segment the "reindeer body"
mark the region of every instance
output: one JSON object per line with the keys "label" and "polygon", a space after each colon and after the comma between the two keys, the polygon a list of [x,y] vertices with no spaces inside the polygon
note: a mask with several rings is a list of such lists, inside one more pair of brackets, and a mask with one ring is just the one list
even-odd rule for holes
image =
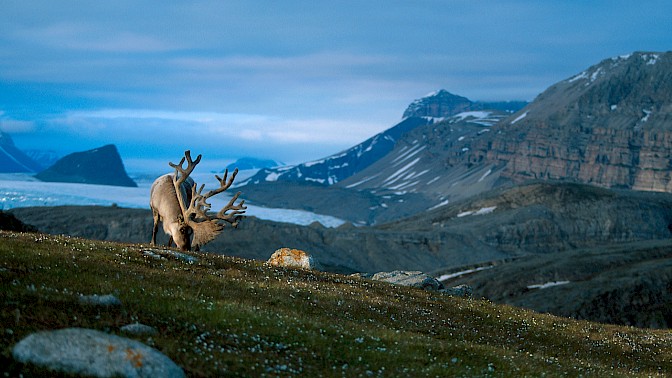
{"label": "reindeer body", "polygon": [[[156,179],[150,190],[150,207],[152,210],[154,223],[151,243],[156,245],[156,235],[158,231],[158,225],[161,221],[165,233],[170,236],[168,247],[174,241],[177,247],[183,250],[189,250],[191,247],[191,237],[194,231],[185,220],[182,212],[182,208],[179,203],[180,199],[174,185],[174,174],[166,174]],[[191,188],[195,183],[189,176],[184,182],[180,184],[180,196],[187,201],[191,201]]]}
{"label": "reindeer body", "polygon": [[[167,246],[171,246],[173,241],[180,250],[189,251],[192,247],[196,250],[212,240],[223,230],[225,222],[235,228],[245,212],[244,199],[236,204],[240,192],[234,195],[232,199],[215,215],[208,213],[211,207],[207,200],[211,197],[223,192],[231,186],[238,172],[236,168],[227,182],[228,170],[225,171],[223,178],[215,175],[220,187],[203,194],[204,184],[197,191],[197,185],[189,176],[201,159],[201,154],[194,161],[188,149],[179,164],[168,163],[175,169],[175,174],[166,174],[156,179],[150,190],[150,206],[152,210],[154,223],[151,244],[155,245],[159,222],[163,223],[163,229],[170,238]],[[187,168],[183,167],[186,158]]]}

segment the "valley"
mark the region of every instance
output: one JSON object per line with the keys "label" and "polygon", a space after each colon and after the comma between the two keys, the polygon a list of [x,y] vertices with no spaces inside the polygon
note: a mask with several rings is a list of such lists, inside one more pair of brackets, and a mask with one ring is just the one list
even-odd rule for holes
{"label": "valley", "polygon": [[[308,251],[330,272],[347,274],[399,270],[418,270],[443,278],[449,284],[469,284],[478,297],[563,316],[643,327],[668,328],[672,323],[669,288],[672,284],[669,249],[672,230],[671,162],[672,88],[672,53],[638,53],[607,59],[548,88],[532,102],[478,103],[442,90],[412,102],[397,125],[349,149],[318,160],[292,166],[263,168],[235,184],[252,209],[237,229],[228,229],[205,248],[206,252],[265,261],[276,248],[289,247]],[[151,215],[146,208],[131,209],[118,206],[52,206],[15,208],[10,213],[43,232],[119,242],[147,243],[151,231]],[[255,215],[255,210],[271,207],[311,214],[316,222],[295,222]]]}

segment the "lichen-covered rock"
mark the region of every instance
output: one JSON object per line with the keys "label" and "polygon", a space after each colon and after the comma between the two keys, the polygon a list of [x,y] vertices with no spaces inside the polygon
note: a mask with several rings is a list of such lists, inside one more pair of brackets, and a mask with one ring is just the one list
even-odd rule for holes
{"label": "lichen-covered rock", "polygon": [[38,332],[28,336],[15,345],[12,351],[14,359],[22,363],[36,365],[54,371],[68,374],[105,377],[185,377],[183,370],[162,353],[140,342],[90,329],[74,328],[52,331]]}
{"label": "lichen-covered rock", "polygon": [[296,249],[284,248],[280,248],[272,254],[268,261],[269,265],[285,267],[307,269],[320,269],[320,266],[316,259],[304,251]]}
{"label": "lichen-covered rock", "polygon": [[380,272],[373,275],[371,279],[390,283],[398,285],[415,287],[420,289],[436,291],[444,289],[444,285],[434,277],[419,271],[398,271],[386,272]]}
{"label": "lichen-covered rock", "polygon": [[448,295],[457,297],[468,298],[472,297],[473,290],[471,286],[464,284],[453,287],[445,288],[438,291]]}

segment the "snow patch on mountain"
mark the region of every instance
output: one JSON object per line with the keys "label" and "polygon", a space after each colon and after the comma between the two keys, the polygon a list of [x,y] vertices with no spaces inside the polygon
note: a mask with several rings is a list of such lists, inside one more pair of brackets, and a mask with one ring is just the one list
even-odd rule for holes
{"label": "snow patch on mountain", "polygon": [[528,112],[527,111],[522,114],[514,119],[511,123],[512,126],[514,124],[525,118],[528,114]]}

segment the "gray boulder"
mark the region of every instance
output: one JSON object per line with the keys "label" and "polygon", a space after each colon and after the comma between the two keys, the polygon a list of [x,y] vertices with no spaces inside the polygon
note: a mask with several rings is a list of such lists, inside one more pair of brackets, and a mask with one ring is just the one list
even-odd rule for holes
{"label": "gray boulder", "polygon": [[14,359],[22,363],[36,365],[57,372],[70,374],[103,377],[185,377],[183,370],[162,353],[140,342],[90,329],[71,328],[52,331],[38,332],[28,336],[15,345],[12,351]]}
{"label": "gray boulder", "polygon": [[394,271],[390,272],[381,272],[374,274],[371,278],[372,280],[376,280],[404,286],[409,286],[426,290],[438,291],[444,289],[444,285],[434,277],[419,271]]}

